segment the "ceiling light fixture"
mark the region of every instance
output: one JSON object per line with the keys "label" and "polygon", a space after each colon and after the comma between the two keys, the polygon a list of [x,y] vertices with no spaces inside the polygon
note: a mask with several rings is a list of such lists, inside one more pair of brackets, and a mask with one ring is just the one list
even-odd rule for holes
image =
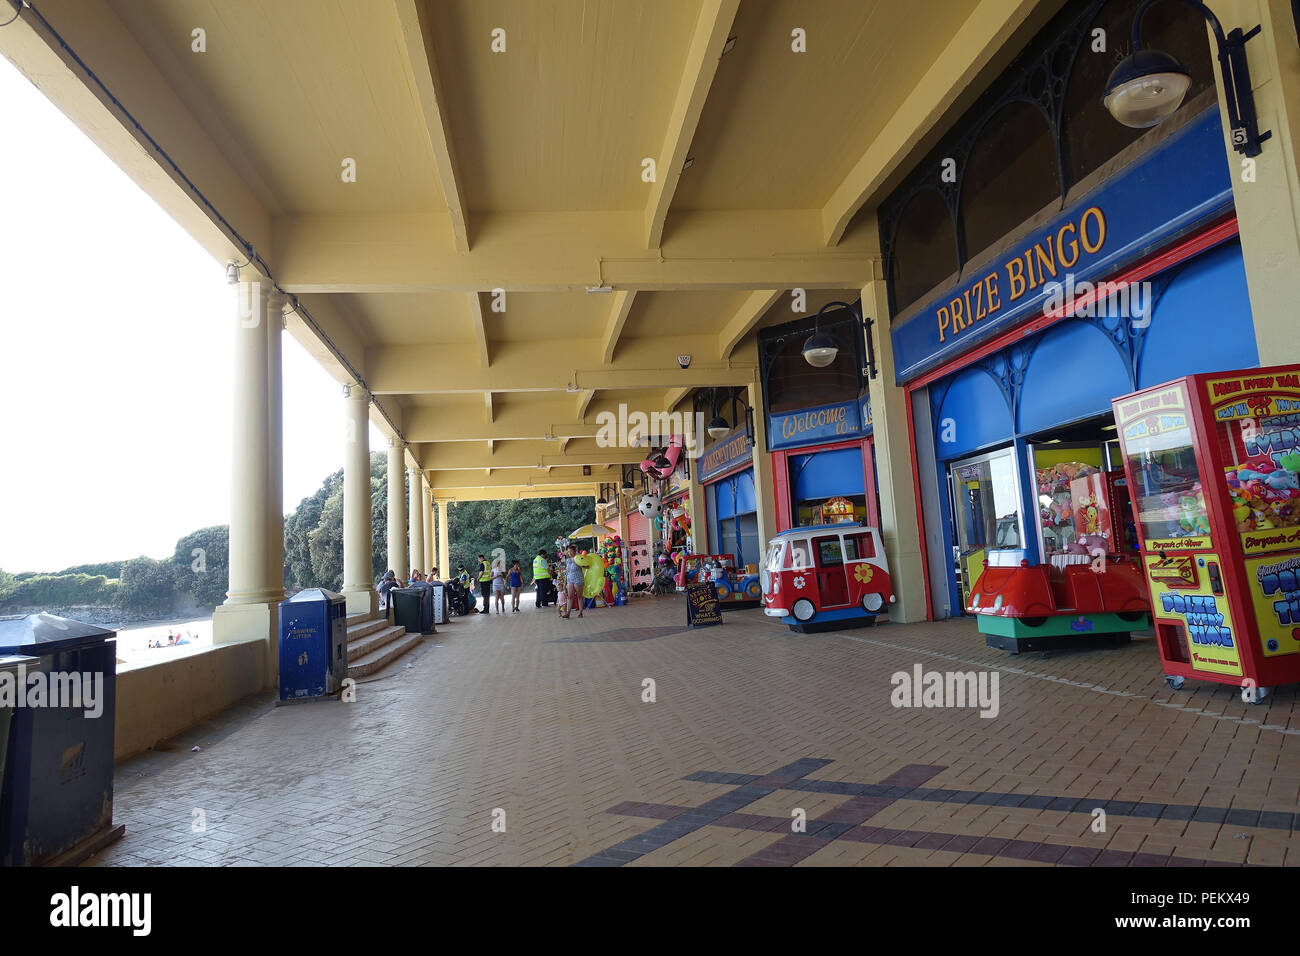
{"label": "ceiling light fixture", "polygon": [[694,164],[695,160],[693,156],[689,156],[684,160],[682,168],[682,172],[684,172],[690,168]]}
{"label": "ceiling light fixture", "polygon": [[735,45],[738,38],[734,35],[727,38],[721,51],[721,55],[724,56],[731,52]]}
{"label": "ceiling light fixture", "polygon": [[[1156,125],[1176,112],[1191,84],[1189,70],[1175,57],[1160,50],[1142,50],[1141,25],[1144,14],[1156,0],[1145,0],[1134,15],[1132,41],[1133,53],[1118,64],[1108,78],[1103,104],[1117,121],[1132,128],[1146,128]],[[1235,150],[1249,157],[1260,155],[1264,141],[1271,137],[1271,131],[1260,134],[1245,48],[1246,42],[1261,32],[1259,24],[1246,33],[1237,27],[1225,35],[1220,21],[1206,5],[1198,0],[1180,0],[1201,13],[1207,21],[1215,38],[1223,85],[1231,143]]]}
{"label": "ceiling light fixture", "polygon": [[590,294],[600,294],[611,293],[614,291],[612,286],[606,285],[599,285],[597,286],[586,286],[585,291]]}
{"label": "ceiling light fixture", "polygon": [[806,340],[802,348],[802,355],[811,366],[821,368],[829,366],[836,360],[839,348],[834,339],[820,331],[820,319],[825,312],[836,306],[851,310],[852,306],[839,300],[825,304],[816,314],[813,335]]}

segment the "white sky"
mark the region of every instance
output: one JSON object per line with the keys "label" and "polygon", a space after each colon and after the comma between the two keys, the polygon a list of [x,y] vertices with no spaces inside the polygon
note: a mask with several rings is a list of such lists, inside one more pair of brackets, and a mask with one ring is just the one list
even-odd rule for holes
{"label": "white sky", "polygon": [[[211,258],[8,62],[0,56],[0,132],[6,176],[0,192],[0,569],[55,571],[74,564],[139,556],[166,557],[184,533],[229,521],[233,337],[237,319],[231,287],[225,283],[224,265]],[[343,465],[343,400],[339,386],[286,333],[283,338],[285,511],[318,488],[323,478]],[[372,424],[371,451],[387,448]]]}

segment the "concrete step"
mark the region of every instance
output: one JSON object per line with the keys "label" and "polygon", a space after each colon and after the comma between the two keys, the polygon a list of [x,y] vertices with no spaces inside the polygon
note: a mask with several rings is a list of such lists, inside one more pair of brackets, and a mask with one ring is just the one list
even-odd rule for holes
{"label": "concrete step", "polygon": [[354,661],[351,657],[351,649],[349,649],[349,659],[348,676],[355,679],[371,675],[384,667],[422,641],[423,635],[416,633],[404,634],[400,637],[389,641],[377,649]]}
{"label": "concrete step", "polygon": [[379,621],[380,627],[369,631],[358,637],[349,632],[348,657],[349,661],[360,658],[381,647],[407,634],[405,627],[394,625],[385,625],[383,621]]}
{"label": "concrete step", "polygon": [[348,618],[347,639],[349,644],[356,640],[375,633],[387,627],[391,626],[384,617],[377,617],[369,620],[358,615],[359,620],[354,622],[352,618]]}

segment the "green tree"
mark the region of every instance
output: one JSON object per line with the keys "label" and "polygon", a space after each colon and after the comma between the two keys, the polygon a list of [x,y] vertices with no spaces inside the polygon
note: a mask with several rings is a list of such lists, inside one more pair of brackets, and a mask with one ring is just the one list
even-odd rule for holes
{"label": "green tree", "polygon": [[442,572],[445,578],[461,563],[472,572],[481,553],[490,559],[494,548],[500,547],[505,551],[507,560],[518,559],[523,567],[525,581],[530,580],[532,558],[542,549],[553,553],[555,539],[594,519],[593,499],[581,497],[460,502],[448,506],[448,524],[450,567]]}
{"label": "green tree", "polygon": [[198,530],[179,539],[170,560],[176,590],[197,607],[214,607],[224,601],[228,587],[229,569],[229,526],[221,525]]}
{"label": "green tree", "polygon": [[[305,532],[307,561],[310,569],[301,580],[296,566],[290,563],[290,573],[302,587],[323,587],[336,590],[343,584],[343,483],[341,470],[325,481],[329,491],[316,514],[316,521]],[[371,558],[372,580],[376,580],[386,567],[387,555],[387,454],[377,453],[371,456],[371,493],[372,545]],[[298,522],[296,513],[291,519],[296,537],[303,533],[303,524]],[[308,519],[315,507],[313,499],[304,499],[304,506],[310,501]],[[300,546],[295,540],[295,549]]]}
{"label": "green tree", "polygon": [[117,595],[117,603],[124,609],[144,613],[166,613],[172,610],[176,596],[171,559],[160,561],[143,556],[124,562],[121,572],[121,587]]}

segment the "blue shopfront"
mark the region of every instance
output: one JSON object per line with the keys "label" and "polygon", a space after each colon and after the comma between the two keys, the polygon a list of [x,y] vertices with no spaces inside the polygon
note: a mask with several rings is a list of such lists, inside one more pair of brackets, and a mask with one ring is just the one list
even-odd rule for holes
{"label": "blue shopfront", "polygon": [[759,540],[757,508],[752,460],[752,436],[747,429],[706,447],[698,463],[699,482],[705,487],[707,517],[710,525],[708,535],[711,553],[734,554],[737,566],[757,564],[762,552],[762,544]]}
{"label": "blue shopfront", "polygon": [[[1006,550],[1030,562],[1065,562],[1085,527],[1080,518],[1080,478],[1114,485],[1121,468],[1110,409],[1111,398],[1189,373],[1259,364],[1232,199],[1230,176],[1217,109],[1212,106],[1055,216],[893,324],[892,336],[898,384],[907,386],[913,419],[914,462],[922,488],[920,507],[928,567],[931,610],[937,618],[959,614],[990,550]],[[1123,551],[1132,543],[1123,526],[1116,528],[1115,549]],[[1125,497],[1117,512],[1127,524],[1132,513]]]}
{"label": "blue shopfront", "polygon": [[[767,451],[771,453],[773,494],[778,532],[802,526],[850,522],[876,525],[879,509],[876,490],[871,409],[867,394],[867,360],[860,305],[823,310],[821,315],[765,329],[760,333],[759,350],[767,427]],[[814,366],[801,352],[814,332],[830,337],[837,346],[836,358],[827,366]]]}

